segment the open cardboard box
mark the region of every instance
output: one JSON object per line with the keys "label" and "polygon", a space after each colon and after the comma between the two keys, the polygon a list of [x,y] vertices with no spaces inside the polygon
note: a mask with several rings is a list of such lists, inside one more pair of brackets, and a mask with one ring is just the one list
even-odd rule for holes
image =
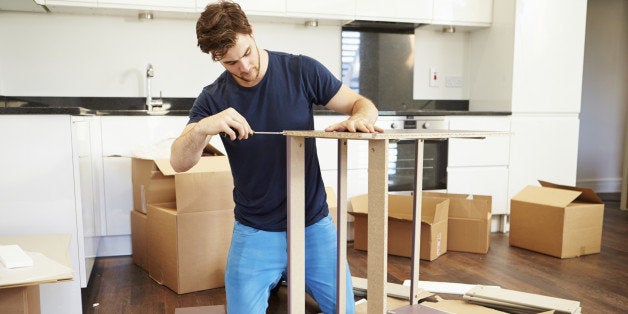
{"label": "open cardboard box", "polygon": [[449,199],[449,206],[447,238],[447,251],[455,251],[487,254],[490,244],[492,196],[488,195],[455,194],[431,192],[423,192],[423,196],[436,197],[441,197]]}
{"label": "open cardboard box", "polygon": [[[447,252],[447,232],[449,199],[436,197],[422,197],[420,259],[431,261]],[[388,199],[388,254],[407,257],[411,257],[412,250],[413,212],[413,195],[403,195],[389,194]],[[367,250],[368,228],[368,194],[351,197],[350,202],[352,209],[351,215],[355,216],[354,235],[354,248],[360,250]]]}
{"label": "open cardboard box", "polygon": [[174,203],[150,204],[148,208],[148,268],[149,276],[159,283],[168,287],[179,294],[215,288],[224,286],[224,277],[227,259],[233,228],[234,218],[233,209],[216,209],[208,211],[182,213],[177,210]]}
{"label": "open cardboard box", "polygon": [[[0,312],[16,314],[36,314],[41,312],[39,284],[54,283],[73,279],[73,272],[68,255],[71,238],[71,234],[44,234],[40,235],[0,236],[0,245],[17,244],[34,259],[34,266],[25,268],[9,269],[0,269]],[[0,268],[4,267],[0,262]]]}
{"label": "open cardboard box", "polygon": [[178,173],[171,167],[169,159],[152,159],[132,158],[132,177],[134,210],[146,213],[149,204],[176,202],[176,207],[179,212],[195,212],[208,210],[208,206],[225,209],[234,207],[233,196],[233,180],[230,170],[228,158],[208,144],[208,149],[215,155],[202,157],[196,165],[186,172]]}
{"label": "open cardboard box", "polygon": [[510,245],[562,258],[576,257],[600,252],[603,220],[604,203],[591,189],[554,184],[540,180],[541,187],[535,186],[527,186],[511,199],[510,230],[509,241]]}

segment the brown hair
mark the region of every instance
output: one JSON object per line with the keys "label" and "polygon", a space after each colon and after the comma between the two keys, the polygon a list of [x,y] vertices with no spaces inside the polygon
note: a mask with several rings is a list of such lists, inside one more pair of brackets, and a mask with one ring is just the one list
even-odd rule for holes
{"label": "brown hair", "polygon": [[199,18],[196,25],[197,43],[203,53],[211,53],[213,61],[217,61],[221,59],[227,51],[235,45],[238,34],[252,34],[252,29],[245,14],[239,5],[231,1],[220,0],[221,1],[207,5],[204,11]]}

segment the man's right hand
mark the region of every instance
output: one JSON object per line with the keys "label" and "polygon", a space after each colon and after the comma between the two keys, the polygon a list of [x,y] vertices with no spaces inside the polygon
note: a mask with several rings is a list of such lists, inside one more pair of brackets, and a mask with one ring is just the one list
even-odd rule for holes
{"label": "man's right hand", "polygon": [[208,135],[214,135],[222,133],[229,137],[233,141],[237,139],[248,139],[249,136],[253,134],[253,131],[245,118],[233,108],[228,108],[216,114],[203,119],[198,123],[197,127],[200,127],[203,132]]}

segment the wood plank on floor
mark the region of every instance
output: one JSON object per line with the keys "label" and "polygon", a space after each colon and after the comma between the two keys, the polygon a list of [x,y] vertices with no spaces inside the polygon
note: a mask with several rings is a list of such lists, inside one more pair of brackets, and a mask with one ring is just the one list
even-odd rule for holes
{"label": "wood plank on floor", "polygon": [[[497,285],[503,288],[580,301],[583,313],[623,313],[628,307],[628,231],[628,211],[618,210],[619,201],[607,201],[605,210],[601,253],[568,259],[561,259],[509,246],[507,234],[495,233],[491,235],[491,244],[488,254],[480,254],[457,252],[448,252],[432,262],[420,261],[420,279],[428,281],[437,281],[492,285]],[[213,289],[180,295],[154,282],[147,273],[132,263],[131,256],[100,258],[96,260],[90,283],[82,292],[84,313],[174,313],[174,308],[226,304],[224,288]],[[410,278],[410,258],[391,256],[387,259],[387,282],[400,283]],[[352,243],[348,244],[347,255],[352,276],[366,277],[367,252],[352,249]],[[279,292],[271,297],[268,313],[287,313],[286,288],[282,287]],[[318,313],[318,307],[309,296],[306,300],[306,313]],[[460,296],[440,295],[447,299],[460,299]]]}

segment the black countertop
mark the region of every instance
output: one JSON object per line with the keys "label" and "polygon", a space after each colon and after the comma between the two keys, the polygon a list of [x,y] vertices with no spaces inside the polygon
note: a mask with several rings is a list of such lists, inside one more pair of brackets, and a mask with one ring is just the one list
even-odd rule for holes
{"label": "black countertop", "polygon": [[[11,114],[18,115],[84,115],[111,116],[188,116],[190,110],[178,110],[156,111],[149,112],[146,110],[121,109],[105,110],[97,110],[80,107],[0,107],[0,115],[7,115]],[[478,111],[456,110],[445,110],[430,109],[426,110],[390,111],[385,110],[379,111],[379,116],[464,116],[479,115],[488,116],[511,115],[511,112],[499,111]],[[314,110],[314,115],[340,115],[330,110]]]}
{"label": "black countertop", "polygon": [[[30,97],[0,96],[0,115],[7,114],[15,114],[28,115],[32,114],[45,115],[86,115],[109,116],[188,116],[189,110],[194,102],[195,98],[165,98],[164,102],[171,104],[170,110],[149,112],[143,109],[145,99],[140,97]],[[496,111],[468,111],[468,101],[452,100],[425,100],[419,109],[407,109],[404,105],[403,109],[398,110],[393,106],[387,106],[388,110],[379,110],[380,116],[454,116],[477,115],[489,116],[494,115],[510,115],[512,112]],[[336,112],[320,107],[315,107],[314,115],[339,115]]]}

